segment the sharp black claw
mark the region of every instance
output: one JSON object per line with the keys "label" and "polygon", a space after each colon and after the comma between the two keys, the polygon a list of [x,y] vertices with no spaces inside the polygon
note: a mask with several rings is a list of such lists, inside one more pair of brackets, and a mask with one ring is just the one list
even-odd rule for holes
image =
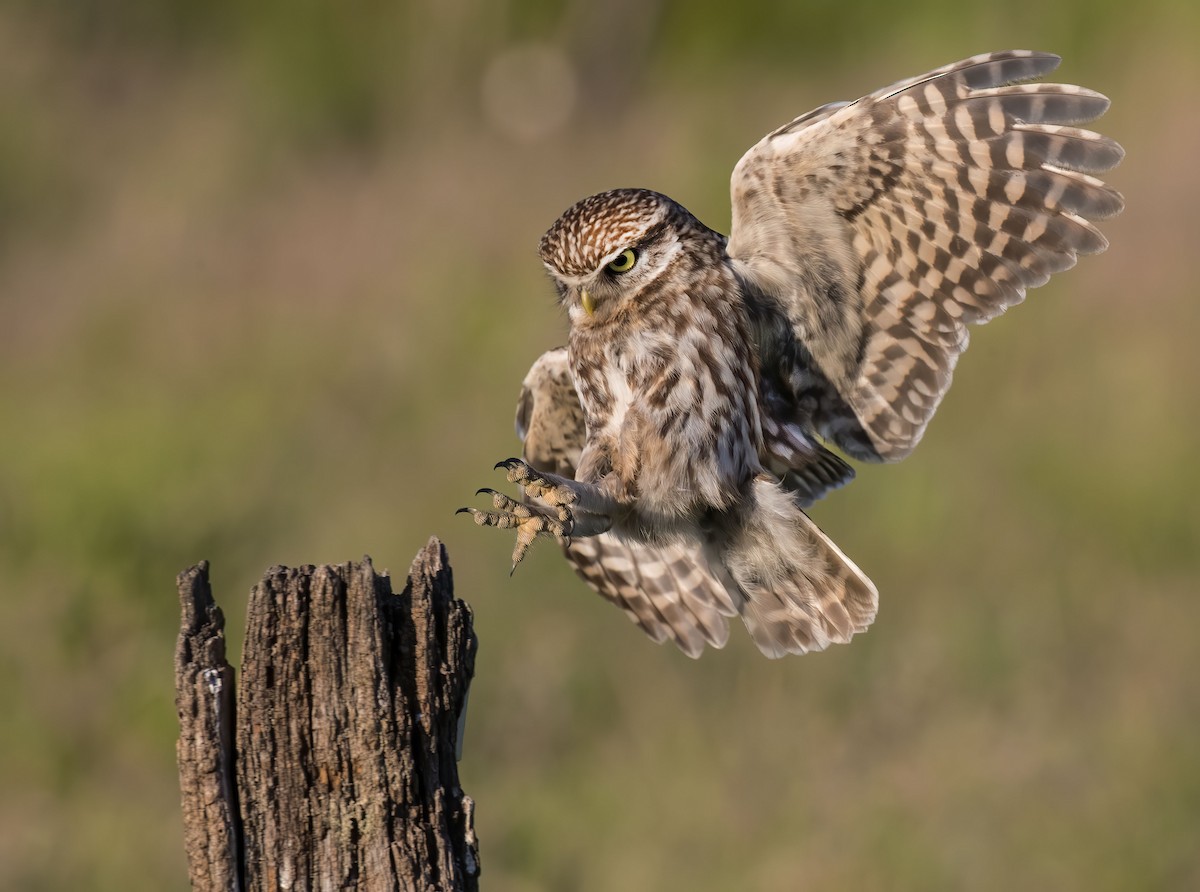
{"label": "sharp black claw", "polygon": [[511,469],[516,464],[520,463],[521,460],[512,456],[511,458],[506,459],[499,462],[494,466],[494,470],[502,468]]}
{"label": "sharp black claw", "polygon": [[496,493],[496,490],[491,488],[485,487],[477,490],[476,495],[488,494],[491,495]]}
{"label": "sharp black claw", "polygon": [[515,572],[517,565],[515,562],[510,570],[510,578],[512,577]]}
{"label": "sharp black claw", "polygon": [[466,507],[458,509],[455,513],[456,515],[463,513],[469,513],[471,509]]}

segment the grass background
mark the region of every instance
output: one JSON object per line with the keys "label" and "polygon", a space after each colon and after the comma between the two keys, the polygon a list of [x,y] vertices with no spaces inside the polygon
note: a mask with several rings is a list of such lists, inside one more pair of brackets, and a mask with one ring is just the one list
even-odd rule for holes
{"label": "grass background", "polygon": [[[237,655],[246,593],[268,565],[350,560],[366,553],[398,575],[431,533],[446,539],[460,594],[472,603],[481,643],[461,776],[476,801],[486,889],[1180,889],[1200,887],[1200,523],[1196,517],[1200,305],[1195,267],[1200,168],[1200,14],[1191,2],[939,3],[612,2],[284,3],[19,0],[0,6],[0,888],[17,890],[187,888],[176,789],[171,659],[178,619],[174,574],[207,557]],[[979,333],[919,451],[899,467],[870,468],[813,514],[881,588],[882,612],[870,634],[824,655],[767,663],[738,631],[728,649],[695,662],[651,642],[581,585],[548,545],[507,578],[508,541],[452,515],[516,448],[511,422],[518,385],[531,360],[566,332],[533,248],[543,229],[577,197],[617,185],[645,185],[674,195],[715,228],[728,229],[728,173],[747,146],[792,115],[976,52],[1013,46],[1062,52],[1061,79],[1098,88],[1115,101],[1103,125],[1130,153],[1111,179],[1128,197],[1128,212],[1104,227],[1113,244]]]}

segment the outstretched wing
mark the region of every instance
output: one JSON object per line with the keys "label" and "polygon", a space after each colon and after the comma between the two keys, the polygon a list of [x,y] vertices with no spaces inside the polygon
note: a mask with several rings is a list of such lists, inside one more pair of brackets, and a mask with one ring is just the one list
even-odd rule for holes
{"label": "outstretched wing", "polygon": [[1098,118],[1110,104],[1103,95],[1077,86],[1020,83],[1053,71],[1061,59],[1049,54],[1013,51],[974,57],[883,89],[850,104],[823,106],[769,134],[741,158],[732,176],[733,224],[727,251],[749,286],[778,303],[819,374],[824,395],[815,416],[818,432],[858,459],[897,460],[912,451],[950,384],[955,363],[968,344],[967,324],[985,322],[1022,300],[1027,289],[1074,265],[1078,255],[1103,251],[1108,243],[1091,221],[1113,216],[1124,207],[1120,194],[1090,174],[1115,167],[1124,153],[1115,141],[1072,125]]}
{"label": "outstretched wing", "polygon": [[[563,551],[579,576],[601,595],[618,606],[657,643],[670,639],[688,656],[698,657],[706,644],[719,648],[727,642],[729,630],[726,618],[738,613],[725,588],[714,576],[699,544],[681,543],[657,547],[621,540],[609,533],[574,540]],[[525,378],[518,406],[516,424],[518,436],[524,441],[524,459],[538,469],[573,478],[586,437],[584,417],[569,369],[565,347],[545,352],[534,364]]]}

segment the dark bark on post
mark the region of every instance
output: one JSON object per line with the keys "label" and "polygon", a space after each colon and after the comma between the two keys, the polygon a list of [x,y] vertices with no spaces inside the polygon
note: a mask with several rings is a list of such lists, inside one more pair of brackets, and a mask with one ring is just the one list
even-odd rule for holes
{"label": "dark bark on post", "polygon": [[[444,547],[433,539],[415,559],[404,592],[392,594],[389,577],[377,575],[370,562],[269,571],[251,594],[236,719],[236,758],[219,744],[234,728],[232,697],[223,710],[213,709],[212,678],[225,679],[220,693],[230,692],[232,671],[224,664],[220,614],[207,587],[207,566],[203,564],[179,576],[183,618],[176,668],[181,735],[179,750],[186,842],[194,889],[354,889],[477,890],[479,869],[472,803],[459,786],[455,754],[476,647],[468,605],[455,599]],[[225,782],[232,763],[236,768],[236,786]]]}
{"label": "dark bark on post", "polygon": [[234,762],[234,673],[225,656],[224,616],[214,601],[208,579],[207,561],[180,574],[177,581],[181,604],[181,628],[175,656],[176,702],[181,729],[177,750],[183,808],[185,845],[194,890],[234,890],[240,887],[240,823]]}

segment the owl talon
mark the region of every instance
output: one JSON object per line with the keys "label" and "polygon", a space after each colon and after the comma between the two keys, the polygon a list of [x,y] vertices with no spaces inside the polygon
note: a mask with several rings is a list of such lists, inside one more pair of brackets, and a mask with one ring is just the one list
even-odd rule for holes
{"label": "owl talon", "polygon": [[[551,507],[556,508],[571,504],[576,500],[576,494],[568,487],[541,473],[521,459],[510,458],[496,464],[495,469],[505,468],[508,482],[522,486],[527,496],[541,500]],[[560,519],[567,519],[560,515]]]}
{"label": "owl talon", "polygon": [[517,501],[498,491],[486,487],[478,490],[477,495],[487,494],[491,496],[493,510],[489,511],[466,507],[458,509],[456,513],[470,513],[477,525],[517,530],[517,539],[512,558],[514,571],[535,539],[541,536],[553,536],[561,545],[569,544],[574,521],[570,513],[564,506],[552,506],[553,515],[541,507]]}

